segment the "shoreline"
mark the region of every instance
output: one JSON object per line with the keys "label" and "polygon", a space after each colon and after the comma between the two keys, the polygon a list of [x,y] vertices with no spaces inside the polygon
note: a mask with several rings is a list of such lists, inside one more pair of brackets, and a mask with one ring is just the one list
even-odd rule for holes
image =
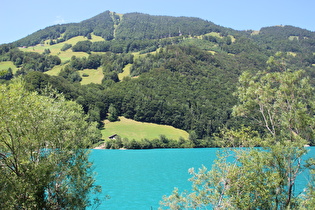
{"label": "shoreline", "polygon": [[[102,144],[98,146],[93,148],[94,149],[105,149],[103,150],[107,149],[105,147],[105,143]],[[128,150],[125,148],[120,148],[117,150]]]}

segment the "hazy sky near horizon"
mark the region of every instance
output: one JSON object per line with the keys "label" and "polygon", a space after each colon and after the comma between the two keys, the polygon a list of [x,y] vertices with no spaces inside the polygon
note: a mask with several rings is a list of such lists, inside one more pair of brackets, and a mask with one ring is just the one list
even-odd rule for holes
{"label": "hazy sky near horizon", "polygon": [[232,28],[238,30],[259,30],[261,27],[279,25],[291,25],[310,30],[315,32],[315,0],[259,0],[257,1],[251,0],[155,0],[150,1],[146,0],[55,0],[51,1],[33,0],[0,0],[0,44],[13,42],[30,34],[36,31],[52,25],[59,24],[77,22],[83,21],[108,10],[123,14],[133,12],[137,12],[155,15],[198,17],[212,22],[219,25]]}

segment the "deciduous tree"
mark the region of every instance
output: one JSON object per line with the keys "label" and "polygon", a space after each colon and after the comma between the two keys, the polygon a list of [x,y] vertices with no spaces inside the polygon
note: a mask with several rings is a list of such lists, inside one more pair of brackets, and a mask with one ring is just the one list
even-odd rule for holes
{"label": "deciduous tree", "polygon": [[67,101],[61,96],[55,93],[40,95],[34,92],[29,92],[25,90],[23,82],[17,80],[8,86],[4,85],[0,85],[0,167],[1,171],[0,176],[0,209],[83,209],[91,204],[89,197],[92,192],[101,190],[94,183],[94,175],[88,157],[88,150],[86,149],[90,144],[90,142],[100,137],[99,133],[94,124],[90,124],[85,121],[85,117],[80,106],[74,102]]}
{"label": "deciduous tree", "polygon": [[[240,85],[236,93],[240,102],[234,109],[234,115],[251,118],[264,132],[253,131],[249,128],[244,127],[238,130],[228,130],[222,131],[220,138],[224,145],[231,148],[221,154],[209,172],[205,167],[196,172],[191,170],[193,186],[193,193],[180,194],[176,189],[170,197],[164,197],[162,204],[173,209],[192,208],[210,206],[215,209],[292,209],[301,208],[306,206],[314,208],[312,196],[314,192],[314,187],[310,187],[306,196],[309,199],[303,201],[303,197],[295,194],[294,189],[298,176],[304,168],[302,164],[302,158],[307,152],[304,146],[312,141],[313,137],[315,122],[314,114],[315,108],[313,93],[314,89],[310,86],[308,78],[303,76],[303,71],[292,72],[284,68],[279,72],[260,72],[256,74],[243,73],[240,79]],[[259,144],[260,148],[256,148]]]}

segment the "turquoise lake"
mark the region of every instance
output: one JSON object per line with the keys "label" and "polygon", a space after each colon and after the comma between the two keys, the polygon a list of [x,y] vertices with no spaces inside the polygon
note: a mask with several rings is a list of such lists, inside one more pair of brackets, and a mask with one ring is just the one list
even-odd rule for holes
{"label": "turquoise lake", "polygon": [[[170,195],[175,187],[179,188],[180,192],[191,189],[191,183],[187,180],[191,177],[188,172],[188,169],[193,167],[198,170],[203,165],[210,169],[218,149],[214,148],[203,148],[201,149],[163,149],[141,150],[92,150],[90,157],[94,163],[94,167],[97,174],[96,178],[97,184],[102,186],[103,196],[108,194],[111,198],[103,202],[97,209],[104,209],[119,210],[128,209],[143,210],[158,209],[161,200],[163,195]],[[308,177],[308,173],[304,173],[299,176],[299,180],[295,190],[298,192],[302,192],[306,185]],[[309,147],[310,151],[307,156],[310,157],[315,157],[315,147]]]}

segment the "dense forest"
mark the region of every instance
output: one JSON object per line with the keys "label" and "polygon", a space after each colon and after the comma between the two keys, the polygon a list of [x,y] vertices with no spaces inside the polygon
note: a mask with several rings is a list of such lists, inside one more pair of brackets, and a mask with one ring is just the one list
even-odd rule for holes
{"label": "dense forest", "polygon": [[[245,124],[255,125],[248,119],[232,116],[232,108],[238,102],[233,94],[236,90],[239,76],[245,71],[254,73],[259,71],[266,70],[270,72],[279,71],[279,63],[286,69],[293,71],[304,69],[314,86],[315,42],[315,33],[307,30],[291,26],[278,26],[262,28],[259,32],[251,31],[238,31],[220,26],[208,21],[197,18],[161,16],[153,16],[139,13],[119,14],[107,11],[90,19],[77,23],[66,24],[51,26],[36,32],[18,41],[0,46],[0,61],[12,61],[18,70],[13,73],[11,69],[0,70],[0,82],[7,83],[15,77],[22,75],[25,80],[27,89],[42,94],[48,86],[63,94],[66,99],[75,101],[82,106],[87,116],[87,121],[97,121],[101,129],[103,119],[117,120],[117,116],[123,116],[139,121],[170,125],[190,132],[191,146],[196,147],[216,146],[215,135],[223,128],[237,128]],[[61,51],[87,53],[85,57],[73,57],[63,63],[57,53],[53,55],[48,48],[43,53],[22,51],[20,47],[28,47],[38,45],[43,45],[47,42],[51,46],[65,42]],[[82,76],[77,72],[85,69],[98,69],[101,68],[104,76],[101,84],[95,84],[81,85]],[[58,76],[52,76],[45,73],[56,66],[62,66]],[[73,45],[67,44],[67,40],[79,36],[84,36],[86,40],[77,42]],[[131,66],[129,76],[119,79],[118,75],[123,72],[127,65]],[[103,41],[92,41],[92,35],[102,37]]]}
{"label": "dense forest", "polygon": [[56,42],[62,42],[76,36],[87,36],[92,33],[102,37],[107,41],[115,39],[116,40],[124,40],[128,39],[132,40],[155,39],[166,38],[185,35],[195,36],[198,35],[202,35],[211,32],[222,32],[233,31],[231,30],[214,24],[214,23],[197,18],[161,16],[154,16],[138,13],[129,13],[124,15],[120,15],[110,11],[106,11],[90,19],[77,23],[66,24],[51,26],[32,34],[15,42],[16,45],[21,46],[30,46],[38,44],[45,40],[56,39]]}

